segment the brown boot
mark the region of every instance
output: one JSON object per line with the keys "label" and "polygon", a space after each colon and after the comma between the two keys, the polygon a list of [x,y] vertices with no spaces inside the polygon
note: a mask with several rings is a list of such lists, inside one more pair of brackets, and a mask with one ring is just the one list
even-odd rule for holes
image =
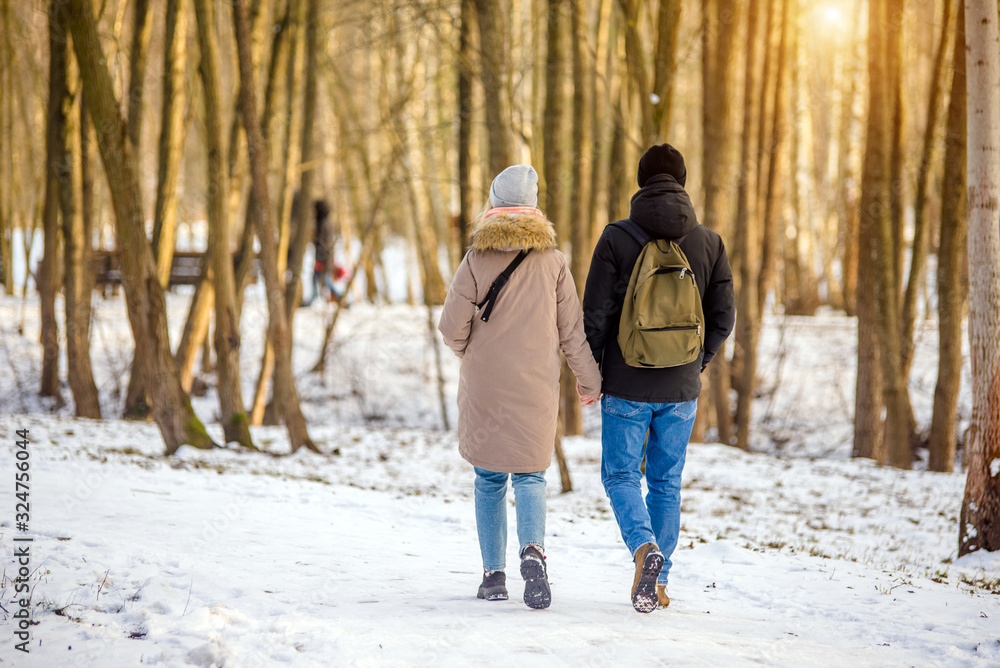
{"label": "brown boot", "polygon": [[657,584],[656,590],[657,594],[658,606],[663,608],[668,607],[670,603],[670,599],[668,595],[667,596],[666,586],[664,585]]}
{"label": "brown boot", "polygon": [[653,611],[657,607],[656,584],[657,578],[664,564],[664,558],[662,554],[654,543],[648,543],[641,546],[637,551],[634,558],[636,569],[632,590],[632,600],[633,606],[638,612],[648,613]]}

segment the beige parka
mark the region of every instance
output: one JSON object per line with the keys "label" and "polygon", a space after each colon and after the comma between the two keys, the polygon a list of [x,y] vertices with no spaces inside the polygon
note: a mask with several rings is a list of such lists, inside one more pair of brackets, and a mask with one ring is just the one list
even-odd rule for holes
{"label": "beige parka", "polygon": [[[550,465],[557,425],[561,349],[584,394],[595,397],[600,395],[601,376],[585,337],[581,306],[565,256],[557,249],[554,227],[540,212],[496,209],[475,225],[470,250],[460,264],[447,294],[439,326],[446,343],[462,360],[458,394],[460,455],[475,466],[497,472],[525,473],[543,471]],[[488,322],[481,321],[477,309],[495,279],[522,249],[532,249],[500,293]]]}

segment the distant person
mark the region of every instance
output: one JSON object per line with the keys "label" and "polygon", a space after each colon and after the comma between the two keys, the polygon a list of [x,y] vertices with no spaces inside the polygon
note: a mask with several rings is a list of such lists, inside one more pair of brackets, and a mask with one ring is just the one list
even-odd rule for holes
{"label": "distant person", "polygon": [[335,240],[335,233],[329,217],[330,209],[326,201],[317,199],[314,203],[315,223],[314,248],[314,263],[312,279],[312,295],[303,305],[308,307],[316,298],[321,296],[324,285],[328,292],[328,301],[341,301],[343,295],[338,290],[335,284],[335,280],[339,280],[346,275],[346,270],[332,262],[332,258]]}
{"label": "distant person", "polygon": [[[681,477],[701,387],[700,376],[736,324],[731,270],[722,239],[717,233],[699,224],[684,185],[687,173],[682,154],[667,143],[649,148],[638,165],[638,190],[632,198],[629,218],[607,225],[595,248],[583,300],[586,336],[603,375],[602,424],[602,480],[623,537],[636,565],[631,602],[640,613],[669,605],[668,575],[679,534]],[[641,464],[644,456],[648,495],[643,500]]]}
{"label": "distant person", "polygon": [[577,379],[581,402],[590,406],[599,398],[601,378],[585,336],[581,308],[565,256],[557,248],[554,227],[537,208],[537,174],[530,165],[515,165],[504,170],[492,181],[488,204],[474,222],[470,248],[457,270],[442,311],[439,327],[447,344],[462,361],[458,393],[460,454],[474,467],[476,521],[485,574],[477,598],[506,601],[507,484],[510,477],[515,494],[521,575],[525,581],[523,600],[531,608],[548,608],[551,598],[544,553],[545,513],[545,470],[550,466],[556,433],[560,391],[561,349]]}

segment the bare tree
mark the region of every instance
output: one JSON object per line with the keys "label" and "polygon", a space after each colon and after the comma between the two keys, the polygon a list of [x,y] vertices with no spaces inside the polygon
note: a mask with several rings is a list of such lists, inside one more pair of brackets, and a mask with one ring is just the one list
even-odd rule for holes
{"label": "bare tree", "polygon": [[248,447],[253,446],[242,398],[240,363],[240,331],[235,299],[233,268],[230,249],[227,197],[228,191],[225,138],[222,126],[219,71],[219,58],[214,37],[216,33],[214,3],[210,0],[195,0],[198,28],[198,39],[201,55],[200,69],[203,86],[208,156],[208,203],[209,237],[208,245],[215,297],[215,321],[214,340],[217,359],[217,390],[220,407],[220,415],[227,443],[234,441]]}
{"label": "bare tree", "polygon": [[[75,415],[79,417],[100,418],[101,414],[97,388],[93,378],[89,342],[92,287],[90,264],[90,230],[84,218],[82,204],[83,182],[81,146],[81,130],[86,120],[78,78],[73,68],[68,68],[68,94],[64,102],[64,109],[70,112],[64,116],[61,167],[59,177],[59,194],[64,244],[64,298],[67,353],[67,376],[74,400]],[[65,20],[65,12],[60,10],[60,20]]]}
{"label": "bare tree", "polygon": [[144,96],[144,81],[153,17],[149,0],[137,0],[134,4],[132,39],[129,54],[129,75],[127,121],[128,134],[135,156],[140,155],[141,144],[142,116]]}
{"label": "bare tree", "polygon": [[942,189],[940,239],[937,256],[938,324],[939,341],[938,372],[929,440],[929,470],[952,472],[956,453],[957,412],[962,368],[962,325],[968,290],[967,280],[963,275],[966,253],[967,228],[966,213],[966,181],[967,177],[965,3],[961,0],[958,5],[954,39],[955,47],[952,79],[946,126],[944,165],[944,178]]}
{"label": "bare tree", "polygon": [[[316,131],[318,96],[318,53],[321,49],[319,34],[321,29],[320,0],[299,0],[306,3],[307,9],[304,26],[305,38],[305,59],[304,68],[305,88],[302,115],[301,146],[301,165],[297,171],[300,177],[299,196],[300,205],[297,209],[293,237],[290,243],[286,292],[286,314],[289,324],[289,345],[292,340],[291,326],[296,305],[301,301],[301,279],[303,258],[306,246],[312,238],[310,221],[316,182],[316,161],[320,153],[318,149],[319,137]],[[287,391],[275,378],[275,392]]]}
{"label": "bare tree", "polygon": [[[872,227],[875,252],[874,259],[874,288],[876,304],[876,324],[880,341],[900,342],[899,288],[901,274],[898,250],[901,243],[901,223],[896,220],[899,205],[893,192],[900,181],[902,171],[896,134],[901,123],[901,75],[902,39],[890,29],[881,45],[882,54],[876,56],[876,69],[870,69],[869,131],[866,141],[866,166],[868,162],[868,151],[873,151],[873,176],[876,183],[885,183],[887,200],[872,199],[866,204],[862,195],[861,220]],[[885,446],[889,464],[898,468],[912,468],[912,454],[910,446],[911,427],[908,388],[903,372],[900,345],[883,345],[881,352],[885,414],[884,427]],[[892,25],[902,20],[902,0],[884,0],[885,4],[881,21],[875,23],[875,30],[885,30],[885,24]],[[874,161],[882,158],[885,143],[892,147],[888,159],[888,173],[884,176],[878,173]],[[884,107],[892,111],[891,117],[884,119],[886,130],[873,129],[872,120],[884,113]],[[883,146],[873,147],[879,141]]]}
{"label": "bare tree", "polygon": [[65,107],[67,96],[67,64],[68,44],[65,33],[64,6],[62,0],[52,0],[49,13],[49,72],[46,135],[46,175],[43,217],[44,253],[38,272],[38,282],[41,316],[41,336],[43,352],[41,383],[41,394],[62,401],[59,385],[59,337],[55,306],[55,295],[59,290],[60,242],[59,213],[59,173],[63,160],[62,148],[66,122]]}
{"label": "bare tree", "polygon": [[160,283],[166,288],[168,283],[176,239],[177,217],[177,185],[183,151],[184,139],[185,79],[187,56],[186,44],[187,34],[187,0],[167,0],[165,21],[163,91],[162,96],[157,185],[154,212],[153,245]]}
{"label": "bare tree", "polygon": [[888,139],[888,117],[885,84],[885,51],[882,29],[885,13],[885,0],[876,0],[869,4],[868,65],[870,81],[866,132],[867,136],[861,180],[861,194],[859,206],[859,252],[857,293],[858,345],[853,454],[885,463],[887,459],[881,414],[883,409],[883,370],[881,358],[884,348],[879,341],[875,292],[877,265],[875,250],[876,227],[888,223],[889,209],[888,156],[884,149]]}
{"label": "bare tree", "polygon": [[115,230],[117,245],[121,253],[122,278],[125,288],[126,304],[136,346],[136,356],[151,394],[153,415],[164,439],[168,455],[185,443],[202,448],[212,447],[214,443],[193,411],[189,399],[180,385],[169,344],[164,293],[158,281],[151,247],[145,233],[137,165],[113,89],[89,0],[69,0],[69,22],[73,35],[73,44],[94,123],[116,218]]}
{"label": "bare tree", "polygon": [[[733,174],[732,138],[733,100],[732,64],[734,56],[737,31],[737,4],[735,0],[712,0],[703,4],[704,13],[703,50],[703,169],[704,205],[703,224],[725,236],[730,205],[729,195]],[[718,442],[729,444],[731,440],[732,420],[729,402],[730,376],[728,360],[724,353],[714,357],[711,372],[711,395],[716,411]],[[776,120],[780,110],[776,107]]]}
{"label": "bare tree", "polygon": [[996,149],[1000,144],[1000,33],[996,3],[965,0],[965,19],[968,72],[968,246],[970,279],[969,314],[973,404],[971,421],[968,431],[968,473],[960,517],[958,555],[962,556],[978,550],[1000,551],[1000,155]]}
{"label": "bare tree", "polygon": [[487,129],[490,151],[489,168],[495,175],[513,163],[517,155],[512,126],[512,115],[509,82],[509,59],[508,36],[501,4],[488,0],[475,0],[481,50],[481,77],[486,98]]}
{"label": "bare tree", "polygon": [[248,150],[255,203],[253,218],[261,246],[260,255],[268,299],[269,319],[268,334],[275,351],[276,387],[279,383],[287,391],[275,394],[276,410],[286,423],[293,452],[304,446],[313,451],[319,451],[309,437],[304,417],[301,412],[291,364],[291,348],[285,309],[284,284],[277,272],[276,236],[270,208],[267,179],[267,152],[257,111],[255,74],[250,49],[250,30],[245,1],[235,0],[233,4],[234,25],[237,42],[241,83],[239,103],[247,136]]}
{"label": "bare tree", "polygon": [[902,362],[904,377],[908,378],[913,356],[917,297],[926,261],[929,232],[927,222],[928,191],[932,165],[935,156],[936,140],[944,79],[945,63],[954,12],[952,0],[944,0],[941,30],[932,73],[927,105],[927,121],[924,132],[924,139],[918,172],[914,208],[914,232],[909,273],[904,294],[901,317],[902,335]]}
{"label": "bare tree", "polygon": [[475,27],[475,0],[460,0],[460,13],[457,96],[458,116],[457,150],[458,156],[458,184],[459,192],[458,239],[460,254],[465,253],[471,231],[469,227],[473,214],[472,171],[472,149],[473,81],[475,76],[473,38],[473,31]]}
{"label": "bare tree", "polygon": [[763,245],[761,250],[760,271],[758,279],[758,312],[762,313],[768,293],[775,288],[777,274],[778,248],[780,243],[779,226],[787,166],[785,145],[788,127],[787,116],[788,103],[787,88],[787,64],[789,60],[789,40],[793,13],[791,4],[796,0],[781,0],[781,11],[778,48],[776,52],[772,112],[767,119],[772,125],[766,141],[762,133],[758,150],[767,153],[767,177],[759,186],[765,191],[763,214]]}
{"label": "bare tree", "polygon": [[744,86],[740,170],[738,175],[737,208],[735,227],[736,243],[736,255],[740,281],[738,300],[739,323],[735,338],[741,361],[736,414],[737,446],[744,450],[749,450],[751,407],[756,387],[757,363],[757,348],[760,328],[757,295],[757,284],[759,268],[756,246],[757,233],[756,198],[751,195],[756,192],[753,158],[755,151],[755,139],[754,126],[758,80],[756,67],[758,26],[760,15],[760,0],[750,0],[747,9],[747,35],[744,65]]}

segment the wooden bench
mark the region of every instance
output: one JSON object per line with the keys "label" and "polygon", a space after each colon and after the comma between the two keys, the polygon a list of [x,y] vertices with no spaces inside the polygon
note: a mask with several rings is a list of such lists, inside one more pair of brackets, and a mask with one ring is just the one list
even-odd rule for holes
{"label": "wooden bench", "polygon": [[[91,257],[92,269],[95,281],[94,287],[106,295],[109,290],[115,291],[122,283],[122,277],[119,253],[115,250],[94,250]],[[168,288],[183,285],[197,285],[200,280],[206,259],[204,252],[175,251],[172,260]],[[248,278],[252,283],[257,281],[260,273],[260,264],[259,257],[255,255],[252,262]],[[238,266],[240,259],[239,254],[233,254],[234,269]]]}

